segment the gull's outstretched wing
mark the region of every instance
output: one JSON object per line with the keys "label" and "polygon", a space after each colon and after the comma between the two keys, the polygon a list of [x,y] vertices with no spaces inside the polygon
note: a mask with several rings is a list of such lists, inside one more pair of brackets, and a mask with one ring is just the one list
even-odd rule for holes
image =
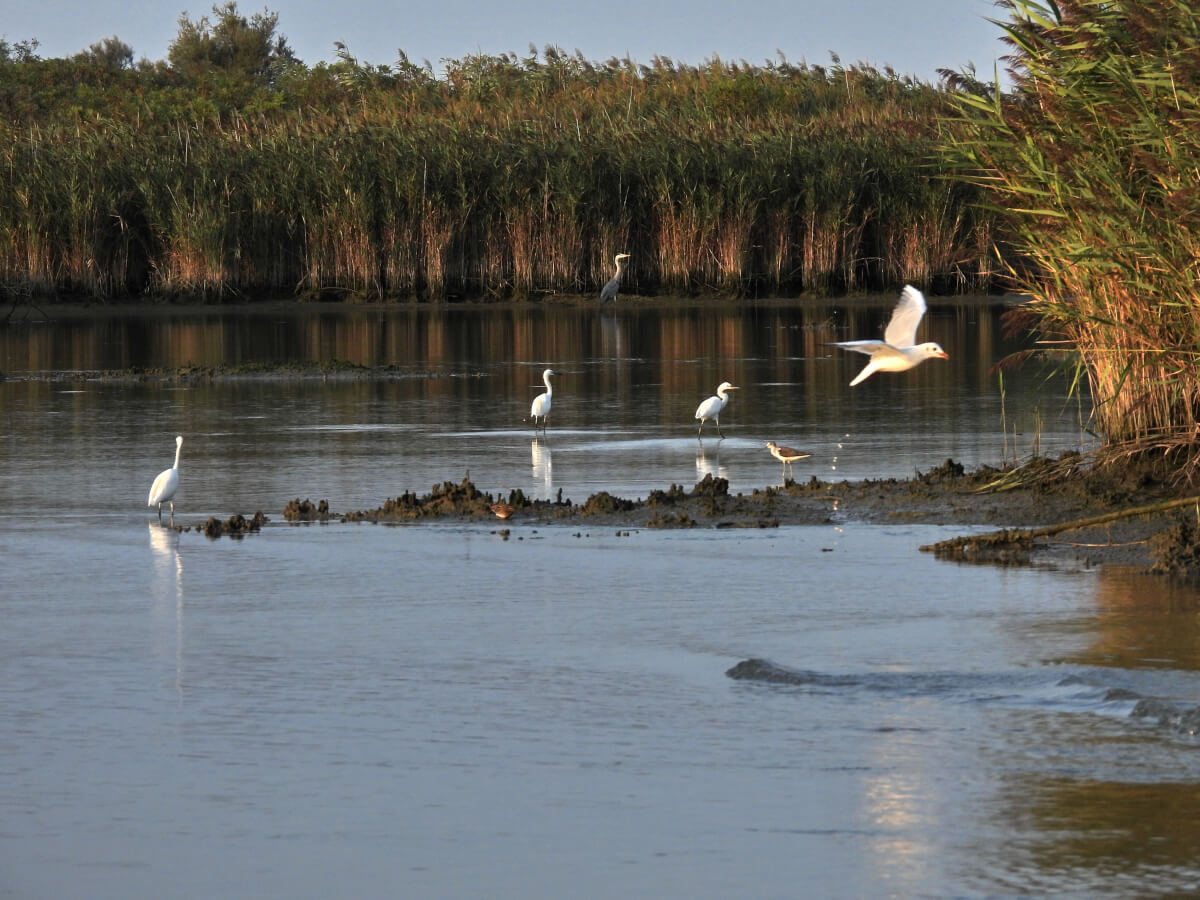
{"label": "gull's outstretched wing", "polygon": [[860,341],[834,342],[832,345],[868,355],[873,357],[877,355],[886,356],[904,356],[898,350],[883,341],[875,340],[858,340]]}
{"label": "gull's outstretched wing", "polygon": [[902,291],[900,300],[894,310],[890,321],[885,331],[884,338],[887,343],[898,348],[907,348],[915,345],[917,331],[922,317],[926,310],[926,303],[922,293],[911,285],[906,285]]}

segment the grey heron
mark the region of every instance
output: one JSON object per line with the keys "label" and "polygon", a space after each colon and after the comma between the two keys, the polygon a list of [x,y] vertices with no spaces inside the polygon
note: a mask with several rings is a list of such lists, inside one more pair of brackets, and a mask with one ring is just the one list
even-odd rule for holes
{"label": "grey heron", "polygon": [[619,253],[614,258],[616,269],[614,276],[605,284],[601,291],[600,296],[601,302],[609,302],[615,300],[619,290],[621,277],[624,269],[626,259],[630,258],[630,254],[626,253]]}

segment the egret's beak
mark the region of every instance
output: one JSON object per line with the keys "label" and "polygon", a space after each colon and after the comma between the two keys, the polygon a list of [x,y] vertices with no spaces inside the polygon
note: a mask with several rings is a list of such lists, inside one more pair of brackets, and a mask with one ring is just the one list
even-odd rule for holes
{"label": "egret's beak", "polygon": [[944,351],[942,351],[936,354],[938,358],[949,359],[949,355]]}
{"label": "egret's beak", "polygon": [[736,390],[740,389],[739,387],[730,385],[732,386],[727,387],[726,390]]}

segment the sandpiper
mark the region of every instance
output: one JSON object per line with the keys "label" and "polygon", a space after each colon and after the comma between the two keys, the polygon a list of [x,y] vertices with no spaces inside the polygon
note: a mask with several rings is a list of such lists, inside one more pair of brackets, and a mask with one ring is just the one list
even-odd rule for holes
{"label": "sandpiper", "polygon": [[794,461],[811,457],[811,453],[801,451],[785,446],[779,445],[772,441],[766,442],[766,447],[774,457],[782,463],[783,467],[783,477],[786,477],[787,469]]}

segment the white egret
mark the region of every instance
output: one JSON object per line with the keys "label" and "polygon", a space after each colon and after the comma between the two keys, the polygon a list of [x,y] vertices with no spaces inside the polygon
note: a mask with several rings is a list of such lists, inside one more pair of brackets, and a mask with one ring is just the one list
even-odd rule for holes
{"label": "white egret", "polygon": [[779,445],[772,441],[767,441],[766,447],[774,457],[782,463],[783,467],[783,473],[781,477],[786,478],[786,473],[789,466],[795,461],[802,459],[811,457],[811,453],[796,450],[786,446]]}
{"label": "white egret", "polygon": [[601,302],[607,302],[615,300],[619,290],[621,278],[623,272],[626,259],[630,258],[630,254],[626,253],[619,253],[614,258],[616,269],[615,275],[605,284],[601,291],[600,296]]}
{"label": "white egret", "polygon": [[728,391],[741,389],[727,382],[723,382],[717,389],[716,396],[710,397],[701,403],[695,412],[695,418],[700,421],[697,433],[699,439],[704,423],[711,418],[715,423],[719,434],[723,439],[723,434],[720,429],[719,422],[719,416],[731,398],[726,395]]}
{"label": "white egret", "polygon": [[164,503],[169,503],[173,521],[173,501],[179,485],[179,466],[181,450],[183,440],[182,436],[176,436],[176,452],[173,466],[159,473],[155,479],[150,490],[148,500],[148,506],[158,508],[158,518],[161,523],[161,508]]}
{"label": "white egret", "polygon": [[842,342],[833,342],[835,346],[869,355],[870,361],[851,382],[849,386],[855,386],[876,372],[904,372],[931,358],[949,359],[948,355],[937,343],[931,342],[916,344],[916,332],[927,307],[923,294],[913,286],[906,285],[884,333],[884,340],[862,340]]}
{"label": "white egret", "polygon": [[543,380],[547,390],[535,398],[531,406],[531,415],[534,420],[535,432],[538,424],[537,419],[542,418],[542,426],[544,432],[551,409],[553,392],[550,377],[556,374],[552,369],[546,368],[543,374]]}

